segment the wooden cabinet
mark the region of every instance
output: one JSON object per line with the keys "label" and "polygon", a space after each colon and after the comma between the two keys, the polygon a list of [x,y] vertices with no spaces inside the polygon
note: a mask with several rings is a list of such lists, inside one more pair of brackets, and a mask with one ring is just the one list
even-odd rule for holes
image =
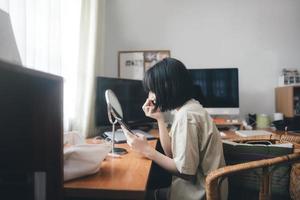
{"label": "wooden cabinet", "polygon": [[298,86],[289,86],[279,87],[275,88],[276,108],[276,112],[280,112],[284,114],[285,117],[291,117],[300,116],[300,85],[296,85]]}

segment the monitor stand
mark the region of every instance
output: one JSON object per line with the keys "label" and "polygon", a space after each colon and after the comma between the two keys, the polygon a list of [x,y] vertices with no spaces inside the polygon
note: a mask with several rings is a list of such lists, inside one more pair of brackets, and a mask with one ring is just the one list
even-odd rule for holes
{"label": "monitor stand", "polygon": [[228,119],[220,117],[216,117],[214,118],[213,119],[213,120],[219,130],[228,130],[230,129],[241,130],[243,129],[243,125],[241,121],[237,119]]}

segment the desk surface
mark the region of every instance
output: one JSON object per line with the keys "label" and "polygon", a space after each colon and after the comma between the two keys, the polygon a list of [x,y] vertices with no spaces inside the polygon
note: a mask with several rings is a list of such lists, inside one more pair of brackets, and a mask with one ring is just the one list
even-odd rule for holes
{"label": "desk surface", "polygon": [[[152,165],[152,161],[143,157],[138,153],[131,150],[127,144],[116,144],[117,147],[121,147],[127,149],[128,154],[123,155],[119,158],[108,157],[101,163],[101,167],[99,172],[93,175],[88,176],[72,180],[64,183],[64,193],[65,197],[98,197],[105,198],[124,199],[128,198],[133,199],[143,199],[145,194],[149,177],[150,171]],[[157,140],[150,140],[149,143],[153,148],[156,148]],[[156,135],[155,131],[151,132]]]}
{"label": "desk surface", "polygon": [[[283,131],[276,131],[269,129],[262,129],[264,130],[272,132],[274,136],[293,136],[300,137],[300,134],[298,133],[291,133]],[[233,131],[223,131],[225,134],[225,136],[222,136],[222,139],[233,139],[242,137],[241,138],[246,138],[240,136]]]}
{"label": "desk surface", "polygon": [[[126,148],[129,153],[119,158],[113,158],[109,157],[101,163],[101,168],[99,172],[93,175],[69,181],[64,183],[64,193],[65,197],[88,197],[118,199],[143,199],[146,191],[150,173],[153,162],[150,160],[143,157],[139,154],[131,150],[127,144],[118,144],[115,146]],[[239,137],[236,133],[228,131],[221,139],[233,139]],[[157,145],[157,140],[151,140],[149,142],[154,149]],[[158,136],[157,130],[151,130],[152,135]],[[277,131],[275,134],[281,136],[287,133]]]}

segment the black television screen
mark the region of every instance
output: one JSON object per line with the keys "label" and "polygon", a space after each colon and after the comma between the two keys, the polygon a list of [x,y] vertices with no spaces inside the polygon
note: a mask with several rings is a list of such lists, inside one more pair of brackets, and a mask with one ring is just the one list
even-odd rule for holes
{"label": "black television screen", "polygon": [[238,68],[221,68],[217,69],[213,68],[214,69],[189,69],[192,78],[195,86],[196,87],[195,92],[197,93],[198,99],[203,106],[208,110],[210,114],[239,114],[239,91],[238,72]]}
{"label": "black television screen", "polygon": [[18,65],[0,61],[0,158],[0,193],[1,199],[22,199],[29,200],[45,196],[46,200],[55,199],[62,199],[63,177],[63,116],[63,88],[63,79],[60,77],[29,69]]}
{"label": "black television screen", "polygon": [[130,126],[134,126],[143,125],[149,123],[154,122],[154,120],[150,118],[146,117],[142,109],[144,103],[148,96],[148,95],[144,90],[142,83],[142,81],[137,80],[121,79],[117,78],[101,77],[97,77],[96,98],[96,113],[95,111],[96,119],[96,126],[98,127],[111,125],[108,119],[107,109],[107,105],[105,99],[105,91],[110,88],[116,95],[120,103],[122,108],[124,121],[126,121]]}

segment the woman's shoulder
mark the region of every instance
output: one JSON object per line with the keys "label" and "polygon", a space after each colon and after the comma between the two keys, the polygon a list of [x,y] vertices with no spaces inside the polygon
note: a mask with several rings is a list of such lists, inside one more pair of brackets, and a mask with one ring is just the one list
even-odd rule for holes
{"label": "woman's shoulder", "polygon": [[184,113],[193,112],[200,113],[205,112],[205,110],[202,105],[198,101],[194,99],[191,99],[185,103],[178,111]]}
{"label": "woman's shoulder", "polygon": [[206,111],[201,104],[197,101],[193,99],[192,99],[188,101],[177,111],[176,112],[176,118],[180,119],[185,118],[191,118],[198,117],[196,118],[203,117],[206,115]]}

